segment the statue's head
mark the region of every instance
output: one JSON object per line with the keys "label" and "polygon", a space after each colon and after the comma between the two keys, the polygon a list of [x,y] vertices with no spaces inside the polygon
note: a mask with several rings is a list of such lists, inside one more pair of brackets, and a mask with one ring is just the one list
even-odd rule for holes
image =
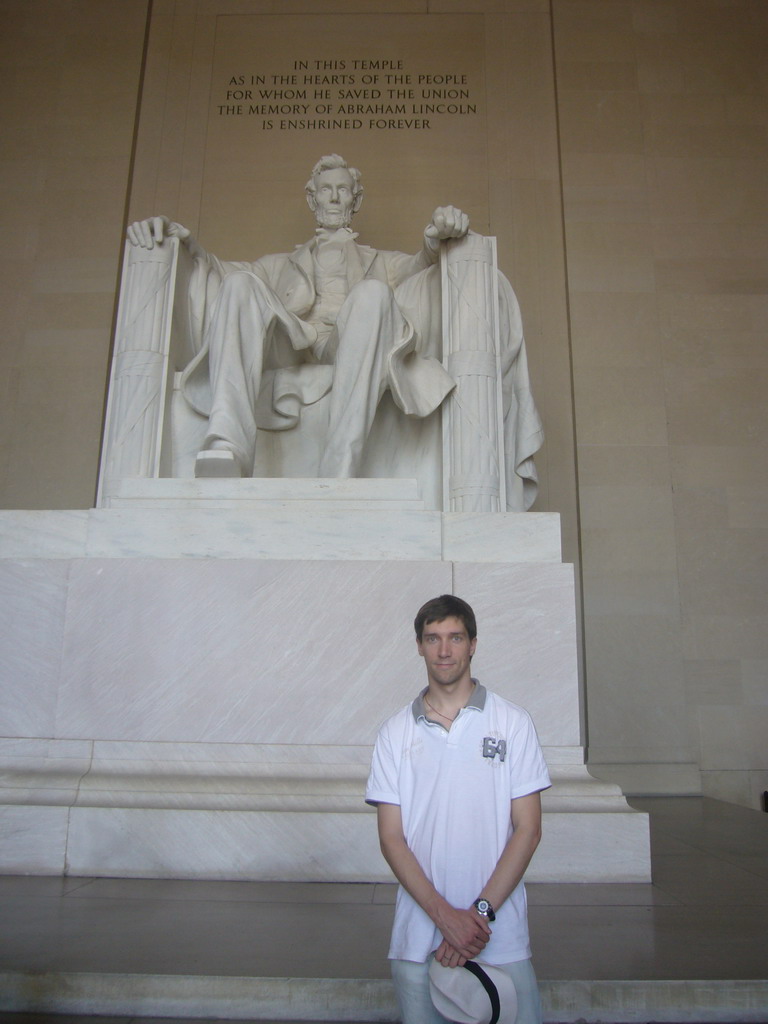
{"label": "statue's head", "polygon": [[360,172],[355,168],[350,167],[342,157],[336,154],[323,157],[317,162],[305,187],[305,191],[308,204],[314,213],[319,227],[334,228],[349,226],[353,216],[361,206],[363,195],[363,188],[360,182]]}

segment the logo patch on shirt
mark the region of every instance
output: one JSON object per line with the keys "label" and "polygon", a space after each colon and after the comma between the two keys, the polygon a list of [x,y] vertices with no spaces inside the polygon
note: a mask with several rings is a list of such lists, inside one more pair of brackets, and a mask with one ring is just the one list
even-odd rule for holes
{"label": "logo patch on shirt", "polygon": [[501,762],[505,760],[507,746],[505,739],[498,740],[492,737],[485,737],[483,740],[483,757],[493,759],[498,755]]}

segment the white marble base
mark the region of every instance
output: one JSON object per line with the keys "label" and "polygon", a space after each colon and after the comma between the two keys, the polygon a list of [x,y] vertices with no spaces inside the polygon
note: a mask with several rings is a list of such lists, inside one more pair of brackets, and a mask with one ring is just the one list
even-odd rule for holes
{"label": "white marble base", "polygon": [[158,480],[122,481],[120,501],[115,497],[113,507],[81,511],[28,511],[0,510],[0,558],[183,558],[343,560],[454,560],[480,562],[523,563],[561,562],[559,515],[547,513],[502,513],[484,516],[423,510],[414,481],[366,480]]}
{"label": "white marble base", "polygon": [[[16,842],[15,833],[3,844],[1,873],[61,874],[92,877],[179,878],[214,880],[392,882],[394,878],[380,855],[374,813],[285,811],[187,811],[133,808],[78,808],[71,810],[66,839],[66,855],[50,841],[59,838],[60,830],[40,808],[22,807],[14,818],[14,827],[35,835],[36,843],[25,848]],[[618,814],[570,812],[544,813],[544,839],[525,878],[532,882],[649,882],[646,816],[625,809]]]}
{"label": "white marble base", "polygon": [[663,763],[653,764],[592,762],[590,758],[589,771],[595,778],[618,785],[626,795],[660,796],[702,796],[703,774],[696,763]]}
{"label": "white marble base", "polygon": [[572,568],[555,562],[541,565],[394,561],[88,558],[66,561],[42,559],[0,561],[0,587],[5,599],[7,628],[0,637],[0,661],[6,668],[0,701],[0,736],[134,742],[327,745],[372,743],[382,719],[408,701],[422,685],[423,669],[416,652],[411,619],[427,598],[456,589],[474,605],[481,626],[474,671],[505,696],[529,707],[546,746],[575,746],[580,743]]}
{"label": "white marble base", "polygon": [[3,806],[0,806],[0,874],[63,875],[67,873],[66,851],[69,832],[69,809],[65,806],[42,806],[12,803],[13,799],[22,798],[11,778],[8,787],[11,792],[2,793]]}
{"label": "white marble base", "polygon": [[163,508],[193,509],[202,508],[250,509],[268,507],[300,507],[310,513],[318,507],[361,510],[376,509],[382,510],[425,509],[417,481],[413,479],[367,478],[268,478],[150,478],[124,478],[115,483],[110,491],[103,495],[103,508],[142,508],[152,510]]}
{"label": "white marble base", "polygon": [[382,720],[411,699],[424,683],[411,626],[415,610],[427,599],[443,592],[459,593],[474,605],[480,627],[473,671],[488,686],[531,711],[556,782],[545,798],[546,836],[529,875],[538,881],[647,880],[649,868],[646,816],[631,811],[617,786],[590,778],[582,763],[573,570],[560,562],[557,515],[446,516],[409,507],[392,511],[386,503],[415,500],[413,490],[381,481],[368,491],[369,508],[342,507],[364,499],[355,482],[341,482],[310,510],[303,505],[306,488],[294,480],[247,508],[105,508],[85,513],[2,513],[7,525],[0,574],[1,633],[0,748],[0,871],[137,876],[358,881],[391,878],[378,850],[374,816],[362,800],[372,744]]}
{"label": "white marble base", "polygon": [[[379,850],[374,811],[363,803],[371,746],[242,745],[18,740],[0,742],[0,764],[5,782],[0,820],[4,838],[0,855],[0,870],[7,873],[65,874],[99,877],[172,877],[243,880],[336,881],[393,881]],[[580,747],[545,747],[554,787],[544,794],[545,836],[527,876],[532,881],[649,881],[647,816],[631,811],[615,786],[595,782],[583,768]]]}

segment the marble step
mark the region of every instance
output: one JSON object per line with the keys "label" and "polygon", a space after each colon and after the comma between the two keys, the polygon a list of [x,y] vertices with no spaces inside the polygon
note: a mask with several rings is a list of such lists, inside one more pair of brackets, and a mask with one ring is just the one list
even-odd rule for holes
{"label": "marble step", "polygon": [[[352,1024],[398,1021],[399,1015],[389,979],[347,978],[241,977],[172,975],[70,973],[44,972],[0,972],[0,1012],[75,1014],[283,1022],[328,1022]],[[568,980],[540,980],[544,1020],[568,1024],[624,1024],[655,1019],[670,1024],[748,1022],[763,1023],[768,1002],[768,982],[757,980]]]}

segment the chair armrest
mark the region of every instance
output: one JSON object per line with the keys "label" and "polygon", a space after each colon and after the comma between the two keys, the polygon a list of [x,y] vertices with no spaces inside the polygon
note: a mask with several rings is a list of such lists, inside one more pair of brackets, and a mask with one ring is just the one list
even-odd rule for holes
{"label": "chair armrest", "polygon": [[446,370],[458,384],[443,405],[443,511],[468,512],[498,512],[506,509],[503,411],[499,329],[498,280],[496,239],[471,232],[462,238],[441,244],[442,336],[443,359]]}
{"label": "chair armrest", "polygon": [[[162,443],[169,392],[170,360],[173,333],[175,297],[180,264],[186,268],[190,264],[180,256],[181,245],[176,237],[169,237],[149,251],[126,242],[113,347],[97,499],[97,507],[109,505],[111,482],[127,477],[158,477],[161,471]],[[179,302],[176,320],[184,324],[184,303]]]}

